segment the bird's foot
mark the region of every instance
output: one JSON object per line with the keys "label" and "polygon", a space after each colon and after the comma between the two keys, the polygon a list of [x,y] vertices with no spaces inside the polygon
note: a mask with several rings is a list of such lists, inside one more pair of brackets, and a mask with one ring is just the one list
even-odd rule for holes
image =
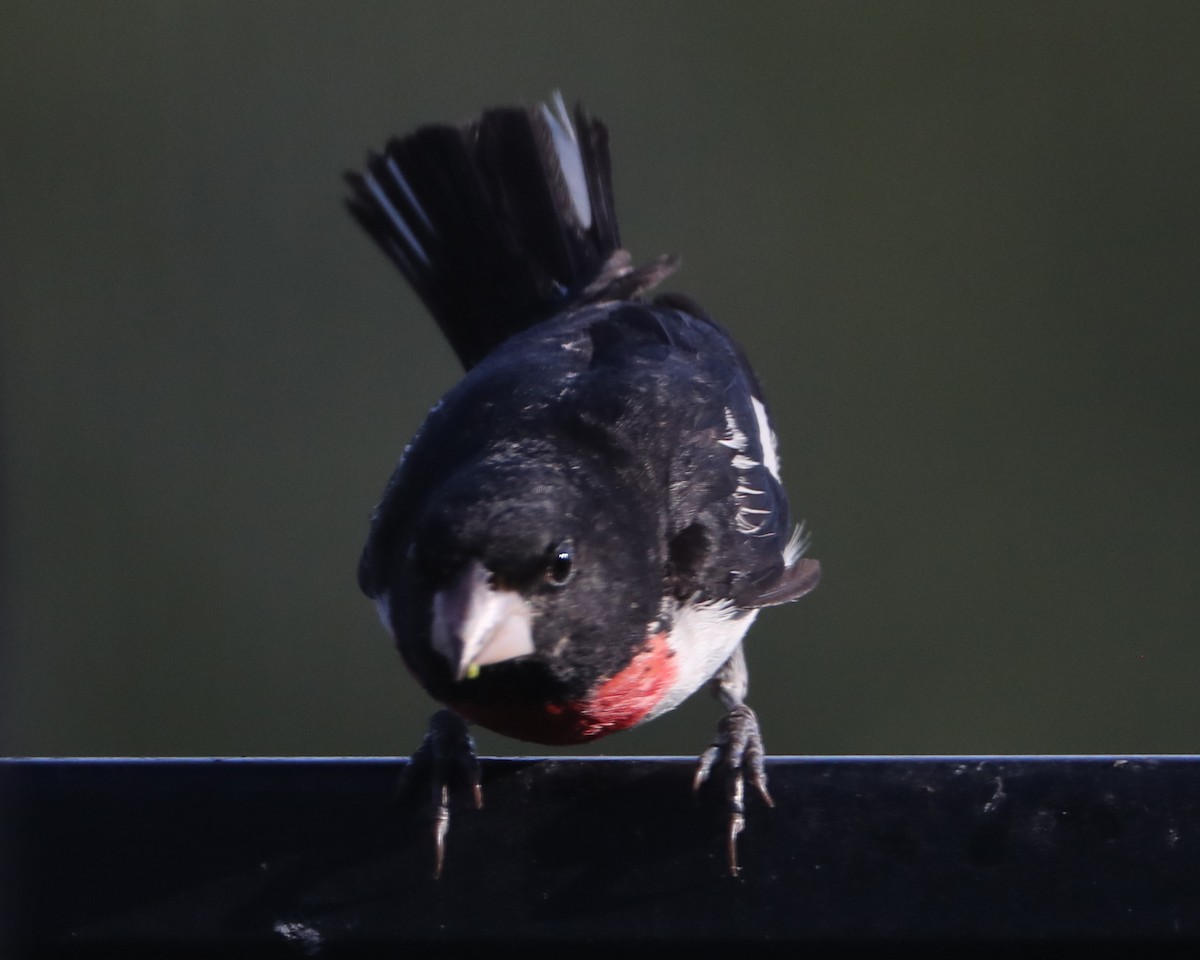
{"label": "bird's foot", "polygon": [[717,733],[711,744],[699,758],[693,781],[693,788],[696,792],[716,768],[724,779],[729,810],[729,821],[727,835],[727,859],[731,876],[737,876],[740,871],[737,858],[737,838],[745,828],[745,782],[747,778],[770,808],[775,805],[768,791],[764,761],[765,755],[757,717],[752,709],[744,704],[738,704],[719,723]]}
{"label": "bird's foot", "polygon": [[474,743],[464,720],[451,710],[440,710],[431,717],[427,734],[409,762],[412,776],[428,776],[432,786],[435,812],[433,826],[435,850],[434,879],[440,878],[444,865],[446,841],[450,823],[450,799],[452,789],[461,785],[469,786],[476,810],[483,806],[480,765],[475,753]]}

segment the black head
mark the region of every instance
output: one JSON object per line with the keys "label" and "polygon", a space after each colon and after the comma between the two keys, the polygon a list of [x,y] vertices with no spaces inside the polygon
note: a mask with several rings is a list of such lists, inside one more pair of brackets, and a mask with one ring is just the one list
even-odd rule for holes
{"label": "black head", "polygon": [[560,696],[581,695],[596,679],[626,664],[658,612],[664,559],[656,555],[657,533],[640,522],[635,504],[613,503],[613,487],[583,464],[551,465],[517,461],[510,464],[479,463],[440,486],[417,520],[392,590],[393,627],[405,659],[435,696],[465,699],[489,695],[499,684],[510,697],[514,686],[538,687],[537,697],[549,695],[545,685],[556,687]]}

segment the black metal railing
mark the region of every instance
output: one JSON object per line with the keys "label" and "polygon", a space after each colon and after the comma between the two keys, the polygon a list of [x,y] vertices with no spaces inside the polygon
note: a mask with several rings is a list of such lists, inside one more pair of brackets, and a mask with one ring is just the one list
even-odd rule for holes
{"label": "black metal railing", "polygon": [[691,794],[692,761],[673,758],[484,760],[485,807],[476,812],[464,796],[453,812],[444,876],[434,882],[430,792],[401,788],[405,761],[374,759],[1,760],[7,940],[4,956],[448,956],[498,943],[626,956],[631,949],[662,944],[692,956],[754,946],[754,958],[800,947],[982,947],[990,945],[1200,945],[1200,757],[772,758],[768,767],[775,809],[748,795],[748,826],[740,841],[741,877],[726,876],[720,789]]}

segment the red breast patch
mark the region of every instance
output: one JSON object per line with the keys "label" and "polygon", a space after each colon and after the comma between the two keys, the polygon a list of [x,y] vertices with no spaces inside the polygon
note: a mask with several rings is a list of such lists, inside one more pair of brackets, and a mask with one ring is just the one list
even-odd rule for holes
{"label": "red breast patch", "polygon": [[600,683],[587,699],[572,702],[514,706],[448,703],[450,707],[467,719],[504,735],[527,741],[553,745],[579,743],[635,726],[649,714],[672,686],[677,672],[665,631],[651,636],[623,670]]}

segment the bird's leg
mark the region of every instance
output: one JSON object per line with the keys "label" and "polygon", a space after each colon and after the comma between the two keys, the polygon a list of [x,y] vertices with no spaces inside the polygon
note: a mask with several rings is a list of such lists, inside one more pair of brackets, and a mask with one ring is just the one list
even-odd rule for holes
{"label": "bird's leg", "polygon": [[427,734],[410,761],[410,769],[413,775],[424,775],[427,770],[432,785],[435,810],[433,829],[435,849],[434,879],[440,878],[444,865],[446,839],[450,823],[450,799],[452,787],[461,784],[469,785],[476,810],[482,807],[481,769],[466,722],[457,714],[450,710],[440,710],[431,717]]}
{"label": "bird's leg", "polygon": [[744,701],[748,686],[748,677],[743,650],[740,643],[736,650],[711,681],[713,691],[728,711],[719,723],[717,733],[711,744],[699,758],[693,781],[693,789],[698,790],[716,767],[724,779],[729,812],[727,836],[727,859],[731,876],[737,876],[740,870],[737,858],[737,839],[745,827],[745,781],[747,777],[768,806],[775,806],[768,791],[764,760],[765,754],[757,718],[754,712]]}

